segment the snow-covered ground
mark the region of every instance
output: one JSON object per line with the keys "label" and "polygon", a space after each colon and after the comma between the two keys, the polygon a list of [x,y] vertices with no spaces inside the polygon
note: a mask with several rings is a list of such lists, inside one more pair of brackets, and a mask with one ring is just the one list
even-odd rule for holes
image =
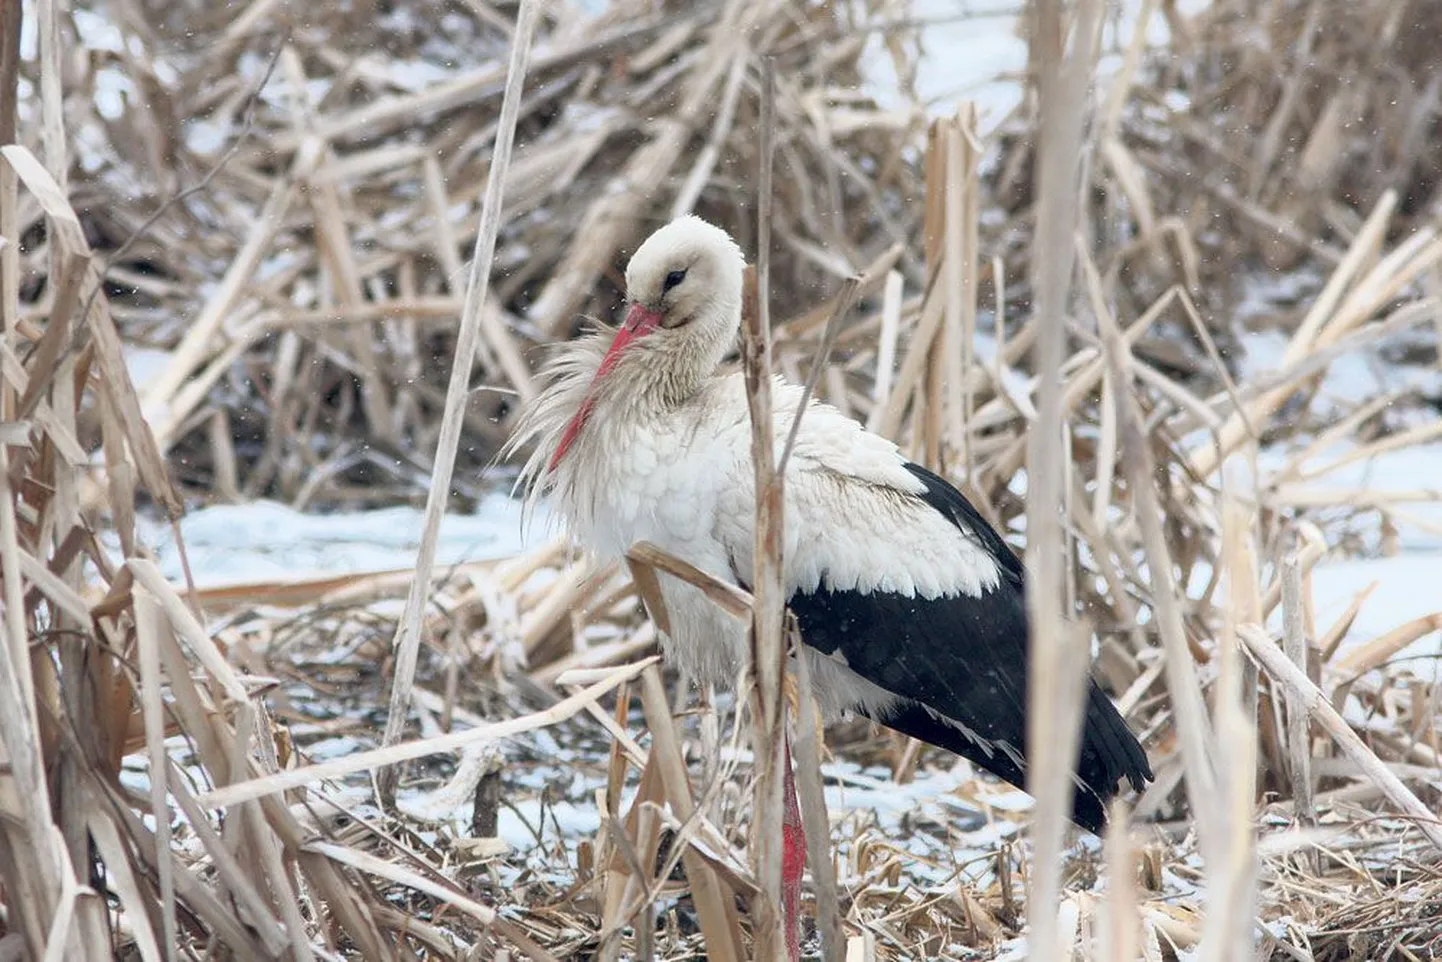
{"label": "snow-covered ground", "polygon": [[[1350,437],[1292,464],[1302,452],[1279,445],[1264,450],[1258,459],[1256,484],[1263,490],[1274,489],[1284,468],[1299,469],[1285,480],[1286,500],[1320,503],[1348,498],[1378,505],[1377,510],[1356,514],[1344,508],[1313,512],[1334,550],[1315,567],[1311,579],[1316,623],[1321,631],[1342,616],[1360,592],[1372,590],[1343,644],[1343,649],[1363,644],[1411,620],[1442,611],[1442,594],[1435,585],[1442,570],[1442,442],[1436,441],[1355,459],[1360,442]],[[1383,356],[1382,345],[1375,344],[1336,358],[1317,390],[1314,411],[1344,414],[1383,394],[1417,391],[1442,397],[1442,369],[1392,363]],[[1263,378],[1281,367],[1287,336],[1274,329],[1250,331],[1238,331],[1245,354],[1238,374],[1242,381]],[[1299,294],[1287,279],[1250,278],[1240,315],[1268,313],[1271,298],[1293,303]],[[1424,407],[1396,411],[1394,420],[1401,429],[1424,429],[1438,416]],[[1434,634],[1421,638],[1403,653],[1412,656],[1442,652],[1442,636]],[[1316,289],[1316,278],[1307,278],[1304,285]]]}
{"label": "snow-covered ground", "polygon": [[[180,524],[192,572],[200,588],[247,582],[408,568],[415,563],[425,513],[419,509],[404,507],[326,514],[299,512],[277,502],[263,500],[245,504],[210,506],[190,512]],[[442,522],[436,557],[438,567],[515,555],[527,545],[522,533],[520,505],[501,491],[484,499],[473,514],[449,513]],[[165,575],[179,583],[184,575],[170,526],[142,518],[138,534],[155,553]],[[544,534],[544,525],[532,524],[534,531]]]}

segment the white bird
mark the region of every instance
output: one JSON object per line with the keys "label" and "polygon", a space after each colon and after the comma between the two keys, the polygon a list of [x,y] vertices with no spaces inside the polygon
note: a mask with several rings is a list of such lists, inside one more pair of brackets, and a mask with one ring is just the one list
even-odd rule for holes
{"label": "white bird", "polygon": [[[1026,780],[1027,629],[1021,564],[1000,537],[955,488],[828,404],[810,401],[804,413],[785,478],[783,586],[797,620],[817,699],[826,713],[852,712],[954,752],[1021,788]],[[715,373],[737,338],[742,306],[744,256],[727,232],[689,215],[658,229],[636,251],[625,270],[629,307],[622,327],[569,342],[545,370],[546,387],[521,415],[509,451],[535,445],[520,475],[533,497],[544,497],[578,543],[603,558],[620,558],[636,541],[647,540],[715,576],[744,585],[753,569],[754,487],[749,412],[742,373]],[[1137,791],[1152,777],[1146,755],[1108,698],[1090,679],[1081,755],[1075,776],[1073,820],[1096,833],[1105,823],[1105,806],[1125,777]],[[745,628],[687,583],[661,576],[672,630],[663,640],[666,655],[694,680],[730,686],[748,655]],[[801,388],[777,379],[773,390],[778,457],[801,398]]]}

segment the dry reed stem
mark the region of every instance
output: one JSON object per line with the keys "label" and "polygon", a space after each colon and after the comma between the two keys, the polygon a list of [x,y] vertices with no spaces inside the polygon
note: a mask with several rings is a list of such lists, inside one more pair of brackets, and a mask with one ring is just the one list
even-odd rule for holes
{"label": "dry reed stem", "polygon": [[1412,619],[1371,640],[1351,651],[1334,666],[1342,675],[1359,675],[1378,667],[1419,639],[1442,629],[1442,611],[1433,614]]}
{"label": "dry reed stem", "polygon": [[[392,690],[382,745],[393,746],[401,739],[408,716],[421,633],[421,614],[429,593],[441,518],[449,501],[451,483],[460,437],[472,366],[481,335],[482,321],[490,286],[492,260],[501,223],[505,178],[509,165],[532,39],[540,16],[538,0],[521,0],[508,68],[496,139],[482,204],[482,220],[473,253],[460,328],[447,391],[413,581],[393,643],[396,655]],[[377,773],[377,791],[383,806],[393,806],[400,772],[389,768]]]}
{"label": "dry reed stem", "polygon": [[831,355],[840,327],[840,321],[844,319],[854,304],[861,286],[861,278],[852,276],[844,281],[840,291],[833,301],[833,312],[826,322],[819,347],[803,387],[802,395],[797,404],[783,449],[776,463],[775,471],[778,476],[784,476],[786,467],[798,437],[802,418],[814,393],[821,372],[828,367]]}
{"label": "dry reed stem", "polygon": [[846,949],[845,962],[875,962],[877,955],[876,937],[872,932],[868,931],[848,939]]}
{"label": "dry reed stem", "polygon": [[1213,797],[1217,780],[1213,760],[1215,742],[1201,694],[1201,687],[1186,639],[1170,549],[1161,522],[1162,515],[1155,486],[1155,465],[1132,392],[1130,355],[1123,338],[1112,319],[1105,312],[1099,317],[1107,364],[1113,379],[1119,443],[1132,498],[1132,508],[1142,535],[1142,545],[1150,577],[1153,609],[1163,646],[1167,683],[1173,705],[1193,817],[1196,821],[1202,849],[1209,859],[1220,849],[1221,836],[1213,826],[1213,811],[1206,802]]}
{"label": "dry reed stem", "polygon": [[783,692],[786,653],[782,622],[785,603],[782,560],[784,476],[777,473],[773,431],[770,299],[772,184],[775,143],[775,79],[772,61],[763,57],[760,130],[760,157],[757,255],[752,310],[743,310],[742,355],[751,426],[756,508],[752,578],[753,608],[750,638],[750,672],[753,677],[753,749],[758,765],[752,800],[752,866],[762,888],[762,898],[753,904],[756,959],[779,960],[786,957],[781,894],[783,775],[786,716]]}
{"label": "dry reed stem", "polygon": [[945,316],[943,299],[938,293],[933,279],[925,291],[921,316],[908,341],[908,350],[879,417],[874,411],[868,423],[876,433],[895,440],[899,435],[907,409],[921,380],[931,353],[931,345]]}
{"label": "dry reed stem", "polygon": [[723,145],[731,132],[734,123],[736,108],[750,61],[749,51],[743,46],[734,54],[721,98],[721,105],[706,143],[698,155],[683,185],[672,202],[669,218],[674,219],[693,212],[702,191],[711,177],[720,158]]}
{"label": "dry reed stem", "polygon": [[1255,678],[1248,678],[1236,638],[1235,620],[1260,617],[1257,567],[1251,541],[1254,521],[1233,497],[1234,481],[1230,480],[1222,495],[1223,559],[1228,595],[1221,632],[1216,641],[1218,672],[1214,688],[1215,758],[1226,758],[1229,764],[1217,766],[1218,804],[1214,807],[1212,826],[1219,834],[1221,844],[1209,853],[1206,870],[1209,911],[1204,921],[1201,952],[1204,959],[1221,962],[1246,954],[1251,946],[1256,879],[1255,836],[1252,817],[1257,752]]}
{"label": "dry reed stem", "polygon": [[868,430],[880,433],[882,414],[887,408],[890,397],[894,363],[900,331],[900,323],[904,279],[900,273],[894,270],[887,273],[885,284],[881,316],[881,329],[876,358],[876,375],[872,385],[871,398],[874,404],[866,423]]}
{"label": "dry reed stem", "polygon": [[[7,165],[0,163],[0,293],[0,335],[11,348],[18,343],[19,299],[10,293],[18,291],[19,271],[19,249],[14,239],[18,234],[17,174]],[[24,16],[23,5],[16,0],[0,3],[0,145],[14,143],[16,139],[21,59],[20,41]],[[0,419],[9,420],[13,415],[13,387],[0,384]]]}
{"label": "dry reed stem", "polygon": [[425,876],[362,851],[328,842],[312,840],[304,845],[303,850],[306,854],[323,856],[328,859],[397,883],[432,896],[441,902],[451,905],[486,926],[492,926],[503,931],[516,942],[523,956],[536,962],[556,962],[556,957],[516,931],[515,927],[497,915],[493,909],[470,898],[453,885],[440,885]]}
{"label": "dry reed stem", "polygon": [[953,457],[961,454],[967,479],[974,474],[974,454],[970,436],[974,415],[975,393],[970,376],[975,367],[974,348],[976,333],[980,206],[979,183],[980,148],[977,130],[977,111],[974,103],[965,102],[959,106],[955,117],[944,127],[946,194],[945,213],[946,232],[942,266],[947,299],[946,322],[948,348],[946,374],[949,434],[948,441]]}
{"label": "dry reed stem", "polygon": [[1126,808],[1114,800],[1108,814],[1108,824],[1104,844],[1108,883],[1104,911],[1101,921],[1099,940],[1099,957],[1102,962],[1133,962],[1138,956],[1139,921],[1135,854],[1130,836]]}
{"label": "dry reed stem", "polygon": [[[656,571],[665,572],[698,588],[711,602],[736,619],[749,622],[753,616],[754,600],[750,593],[710,574],[648,542],[641,541],[633,544],[627,553],[627,561],[633,572],[640,572],[636,583],[647,603],[660,598],[659,583],[654,576]],[[669,632],[669,617],[663,604],[658,604],[651,615],[662,632]]]}
{"label": "dry reed stem", "polygon": [[164,743],[165,731],[161,693],[160,652],[163,614],[157,600],[141,585],[133,590],[145,737],[150,766],[150,797],[152,813],[157,813],[155,838],[161,905],[163,943],[166,947],[167,958],[173,959],[178,943],[178,933],[173,875],[167,855],[171,845],[171,819],[166,798],[169,767]]}
{"label": "dry reed stem", "polygon": [[[684,762],[659,672],[653,665],[641,673],[642,697],[653,741],[652,758],[658,766],[667,799],[676,817],[684,823],[694,818],[696,813]],[[706,939],[707,957],[723,960],[739,960],[745,957],[726,897],[711,866],[689,844],[683,846],[681,855],[692,889],[702,930]]]}
{"label": "dry reed stem", "polygon": [[[103,304],[103,296],[94,292],[100,281],[93,267],[80,269],[79,263],[90,258],[90,250],[77,216],[60,187],[49,173],[25,147],[17,145],[0,146],[0,169],[10,169],[27,188],[46,214],[48,227],[57,240],[59,259],[81,270],[84,280],[78,293],[66,284],[61,291],[71,291],[68,296],[57,298],[57,306],[73,305],[79,294],[86,294],[84,303],[89,305],[87,318],[97,361],[104,376],[102,380],[109,401],[118,412],[144,481],[172,519],[183,514],[183,506],[171,483],[152,434],[142,417],[134,389],[123,361],[120,339]],[[64,433],[51,419],[45,426],[58,436]]]}
{"label": "dry reed stem", "polygon": [[1027,456],[1027,546],[1025,554],[1028,617],[1027,790],[1036,798],[1028,921],[1030,958],[1047,960],[1060,950],[1058,910],[1062,888],[1061,852],[1072,795],[1072,776],[1080,747],[1089,629],[1076,621],[1065,595],[1063,530],[1063,418],[1061,373],[1065,350],[1064,316],[1067,311],[1073,270],[1073,240],[1078,218],[1078,172],[1086,94],[1091,87],[1102,4],[1086,0],[1067,18],[1060,3],[1041,0],[1032,6],[1032,57],[1041,67],[1038,166],[1038,211],[1033,253],[1036,327],[1037,417],[1030,434]]}
{"label": "dry reed stem", "polygon": [[[1350,289],[1355,293],[1364,282],[1355,282],[1364,265],[1380,249],[1385,229],[1396,203],[1396,194],[1386,193],[1378,203],[1329,281],[1293,335],[1284,354],[1283,363],[1293,363],[1317,346],[1324,346],[1348,332],[1352,326],[1366,319],[1359,311],[1349,318],[1341,312],[1344,294]],[[1220,431],[1219,449],[1209,444],[1199,447],[1190,454],[1190,470],[1198,477],[1207,478],[1247,435],[1247,423],[1260,424],[1275,411],[1288,395],[1278,389],[1253,401],[1245,412],[1234,412]],[[1383,270],[1380,264],[1374,271]]]}
{"label": "dry reed stem", "polygon": [[[795,780],[803,822],[807,860],[810,867],[816,896],[816,920],[822,944],[822,958],[830,960],[843,958],[845,951],[830,821],[827,811],[820,762],[824,734],[814,695],[807,657],[795,658],[799,708],[797,714],[797,736],[793,745]],[[793,641],[799,652],[801,643],[792,630]]]}

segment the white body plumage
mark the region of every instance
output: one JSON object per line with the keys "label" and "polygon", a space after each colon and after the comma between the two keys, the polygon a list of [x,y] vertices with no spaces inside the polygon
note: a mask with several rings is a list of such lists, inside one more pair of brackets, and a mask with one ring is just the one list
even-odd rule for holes
{"label": "white body plumage", "polygon": [[[603,558],[620,558],[635,541],[648,540],[720,579],[749,583],[753,564],[755,502],[750,423],[740,372],[711,380],[689,402],[651,417],[633,410],[615,413],[602,401],[570,454],[576,458],[571,470],[559,470],[551,500],[575,539]],[[783,561],[784,594],[813,590],[820,585],[843,591],[883,590],[926,599],[960,593],[978,597],[998,584],[997,562],[918,498],[924,486],[906,470],[896,445],[869,433],[830,406],[813,402],[805,413],[788,469],[785,490]],[[674,636],[665,640],[668,657],[696,680],[729,686],[745,661],[745,630],[697,589],[675,578],[661,581]],[[892,696],[833,659],[812,651],[818,697],[827,712],[884,705]],[[801,389],[778,380],[773,391],[778,457],[800,400]]]}
{"label": "white body plumage", "polygon": [[[959,493],[942,479],[906,461],[897,448],[827,405],[812,401],[804,414],[785,477],[783,588],[798,619],[817,698],[826,713],[852,710],[967,756],[1017,785],[1025,781],[1026,624],[1021,567],[1015,556]],[[647,540],[713,575],[745,585],[753,569],[755,504],[749,412],[741,373],[714,374],[735,340],[740,318],[743,259],[729,235],[695,218],[682,218],[657,231],[636,252],[626,270],[631,307],[620,331],[602,331],[564,346],[546,371],[547,388],[523,413],[510,447],[535,446],[520,476],[534,498],[544,496],[578,543],[604,558],[620,558],[636,541]],[[688,676],[730,686],[747,657],[744,627],[678,578],[661,577],[671,627],[666,653]],[[1073,817],[1095,831],[1104,819],[1104,805],[1124,775],[1138,788],[1150,774],[1144,754],[1109,701],[1092,684]],[[777,379],[773,395],[778,456],[796,415],[802,390]]]}
{"label": "white body plumage", "polygon": [[[655,359],[609,376],[596,380],[612,335],[606,330],[567,345],[547,370],[547,392],[524,416],[512,444],[536,446],[522,474],[535,496],[544,493],[576,542],[604,559],[619,559],[634,542],[648,540],[723,580],[746,583],[753,568],[754,490],[749,413],[741,373],[708,377],[735,338],[739,316],[740,257],[735,251],[736,296],[692,322],[705,353],[715,358],[680,397],[665,397],[667,385],[654,383]],[[788,467],[785,489],[784,590],[787,595],[824,585],[843,591],[890,591],[926,599],[961,593],[977,597],[997,586],[998,564],[982,547],[942,519],[918,496],[924,490],[893,443],[870,433],[831,406],[812,401],[805,413]],[[662,580],[673,631],[665,641],[668,658],[697,681],[731,685],[745,658],[745,631],[695,588],[671,577]],[[893,696],[829,657],[813,658],[818,699],[827,712],[886,705]],[[632,274],[647,267],[645,254],[659,240],[684,248],[697,233],[704,244],[718,230],[693,218],[672,223],[639,250],[628,273],[628,288],[643,286]],[[778,457],[796,414],[802,390],[777,378],[773,396]],[[590,396],[592,407],[564,459],[546,469],[572,418]]]}

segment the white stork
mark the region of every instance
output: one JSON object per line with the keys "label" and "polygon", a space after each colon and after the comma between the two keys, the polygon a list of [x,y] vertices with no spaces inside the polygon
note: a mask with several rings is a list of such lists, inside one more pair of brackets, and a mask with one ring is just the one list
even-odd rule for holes
{"label": "white stork", "polygon": [[[785,487],[784,588],[796,617],[816,696],[825,713],[852,712],[958,754],[1020,788],[1026,780],[1027,631],[1022,565],[1000,537],[956,489],[832,407],[812,400],[806,410],[788,467]],[[568,343],[546,369],[547,387],[522,414],[509,450],[535,444],[520,476],[534,497],[545,496],[575,540],[601,557],[618,559],[638,540],[648,540],[713,575],[744,585],[753,569],[754,486],[748,406],[742,373],[715,373],[736,340],[742,309],[744,255],[725,231],[689,215],[658,229],[638,248],[625,271],[629,308],[622,327]],[[1146,755],[1109,699],[1090,681],[1071,817],[1093,833],[1102,830],[1107,803],[1125,777],[1137,791],[1152,777]],[[662,591],[672,623],[665,652],[693,680],[729,686],[748,655],[745,628],[685,582],[663,576]],[[796,954],[795,904],[804,858],[793,788],[788,786],[786,875],[789,948]],[[778,455],[800,401],[801,388],[776,380],[774,398]]]}

